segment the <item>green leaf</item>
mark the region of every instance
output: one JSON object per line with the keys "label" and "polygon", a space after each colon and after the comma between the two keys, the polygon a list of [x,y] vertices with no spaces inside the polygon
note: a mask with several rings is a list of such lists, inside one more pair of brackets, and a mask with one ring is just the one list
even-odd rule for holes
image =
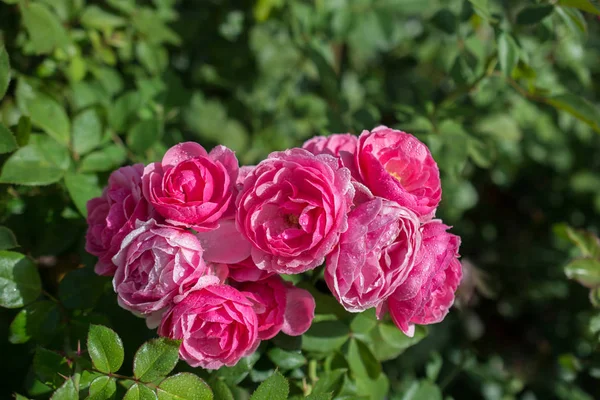
{"label": "green leaf", "polygon": [[340,92],[339,87],[339,78],[328,60],[325,58],[320,49],[313,45],[311,45],[305,49],[306,54],[313,62],[318,70],[321,84],[326,97],[333,101],[338,101]]}
{"label": "green leaf", "polygon": [[584,37],[587,35],[588,30],[587,23],[583,14],[578,10],[573,8],[565,7],[556,7],[556,13],[560,16],[571,31]]}
{"label": "green leaf", "polygon": [[111,329],[101,325],[95,325],[91,324],[89,329],[87,341],[87,348],[93,364],[98,371],[106,373],[117,372],[123,363],[124,357],[124,351],[122,342],[119,336]]}
{"label": "green leaf", "polygon": [[547,103],[556,108],[565,111],[592,127],[595,131],[600,133],[600,109],[583,97],[569,93],[560,95],[554,96],[546,99]]}
{"label": "green leaf", "polygon": [[217,372],[217,376],[223,379],[228,384],[233,386],[238,384],[246,378],[252,368],[253,365],[256,360],[252,356],[241,358],[241,360],[233,367],[221,367]]}
{"label": "green leaf", "polygon": [[452,34],[455,33],[458,25],[457,17],[447,8],[443,8],[434,15],[431,20],[432,24],[439,29],[448,34]]}
{"label": "green leaf", "polygon": [[85,268],[81,269],[77,269],[68,273],[60,282],[58,294],[63,306],[68,309],[88,309],[93,308],[104,291],[107,282],[107,278],[96,275],[92,269]]}
{"label": "green leaf", "polygon": [[583,230],[574,229],[565,224],[557,224],[554,228],[555,233],[559,236],[575,244],[584,257],[591,257],[595,258],[600,257],[600,239],[590,232]]}
{"label": "green leaf", "polygon": [[600,6],[596,5],[590,0],[558,0],[558,4],[562,6],[576,8],[593,14],[600,15]]}
{"label": "green leaf", "polygon": [[23,23],[28,33],[34,51],[38,54],[46,54],[51,52],[57,47],[61,47],[68,43],[68,37],[64,28],[56,16],[43,4],[31,2],[22,2],[20,6],[23,19]]}
{"label": "green leaf", "polygon": [[517,44],[511,35],[505,32],[501,32],[497,40],[498,53],[498,57],[501,69],[505,76],[510,76],[512,72],[517,64],[519,57],[519,48]]}
{"label": "green leaf", "polygon": [[122,165],[125,161],[127,157],[126,149],[117,145],[110,145],[99,150],[93,152],[85,156],[82,160],[79,168],[80,172],[93,172],[110,171]]}
{"label": "green leaf", "polygon": [[431,382],[435,382],[438,378],[441,369],[443,364],[443,360],[439,353],[435,352],[431,355],[431,360],[427,363],[426,368],[426,376]]}
{"label": "green leaf", "polygon": [[89,396],[86,398],[89,400],[111,400],[116,398],[116,392],[117,388],[115,379],[111,377],[107,376],[100,376],[94,380],[91,384],[89,388]]}
{"label": "green leaf", "polygon": [[214,400],[234,400],[233,394],[225,382],[221,379],[216,377],[210,381],[210,386],[213,392]]}
{"label": "green leaf", "polygon": [[0,251],[0,306],[7,308],[18,308],[30,303],[40,295],[41,291],[41,280],[37,269],[30,259],[24,255],[19,253],[7,251]]}
{"label": "green leaf", "polygon": [[10,72],[11,74],[10,68],[9,57],[7,52],[4,46],[0,46],[0,99],[2,99],[8,87],[10,80]]}
{"label": "green leaf", "polygon": [[364,376],[356,379],[356,394],[360,396],[365,396],[372,400],[383,400],[387,398],[389,390],[390,385],[389,380],[385,374],[380,374],[378,378],[374,380],[368,378]]}
{"label": "green leaf", "polygon": [[302,348],[307,351],[324,352],[330,352],[341,347],[349,338],[349,330],[346,325],[338,321],[323,321],[321,322],[313,323],[309,330],[303,335]]}
{"label": "green leaf", "polygon": [[155,392],[146,386],[142,384],[136,383],[129,388],[122,400],[157,400],[158,398]]}
{"label": "green leaf", "polygon": [[251,396],[250,400],[286,400],[288,396],[289,390],[289,386],[288,382],[285,377],[278,372],[276,372],[263,382],[261,384]]}
{"label": "green leaf", "polygon": [[536,24],[540,22],[545,18],[549,16],[554,10],[554,6],[550,5],[536,5],[524,8],[517,16],[516,20],[517,24],[523,25],[527,25]]}
{"label": "green leaf", "polygon": [[308,396],[304,398],[307,400],[330,400],[332,399],[332,395],[328,393],[322,393],[318,394],[314,393],[312,393]]}
{"label": "green leaf", "polygon": [[122,95],[110,106],[108,114],[108,121],[111,127],[118,133],[122,133],[126,130],[128,122],[141,107],[142,103],[140,93],[131,91]]}
{"label": "green leaf", "polygon": [[25,343],[34,337],[39,342],[49,341],[54,333],[60,321],[60,311],[55,303],[48,301],[39,301],[29,305],[20,311],[13,320],[10,326],[10,330],[9,341],[14,344],[20,344]]}
{"label": "green leaf", "polygon": [[343,382],[344,377],[348,369],[335,369],[328,372],[319,375],[318,380],[313,388],[313,393],[317,394],[332,393],[337,393],[340,387]]}
{"label": "green leaf", "polygon": [[99,7],[91,4],[90,6],[86,7],[80,18],[80,21],[83,26],[100,30],[111,30],[118,27],[124,26],[128,21],[124,18],[105,11]]}
{"label": "green leaf", "polygon": [[395,358],[400,354],[423,339],[427,334],[427,329],[421,325],[416,326],[415,332],[412,338],[407,336],[394,325],[392,324],[379,324],[376,329],[372,330],[370,333],[370,347],[373,353],[378,360],[383,361],[389,360]]}
{"label": "green leaf", "polygon": [[146,382],[150,382],[155,380],[160,377],[168,375],[175,367],[178,361],[180,341],[165,338],[153,339],[141,345],[136,354],[134,360],[134,376],[140,380]]}
{"label": "green leaf", "polygon": [[0,182],[27,185],[45,185],[56,182],[61,179],[70,164],[70,159],[68,150],[51,138],[45,135],[31,135],[30,142],[27,146],[21,148],[11,155],[4,165],[0,177]]}
{"label": "green leaf", "polygon": [[404,395],[402,400],[442,400],[443,396],[441,390],[433,383],[426,380],[418,382],[414,382]]}
{"label": "green leaf", "polygon": [[350,329],[354,337],[357,337],[357,335],[361,338],[369,333],[372,329],[376,327],[377,321],[374,308],[360,313],[356,313],[350,324]]}
{"label": "green leaf", "polygon": [[156,119],[148,119],[140,121],[131,128],[127,135],[127,143],[131,150],[138,154],[144,152],[153,146],[160,138],[162,134],[162,129],[159,123]]}
{"label": "green leaf", "polygon": [[64,377],[69,376],[71,372],[71,368],[69,367],[67,359],[58,353],[40,347],[36,350],[33,361],[33,367],[36,374],[40,381],[52,387],[56,388],[62,385],[65,379]]}
{"label": "green leaf", "polygon": [[89,109],[82,112],[75,117],[73,121],[73,150],[80,155],[83,155],[96,148],[101,143],[102,137],[102,123],[96,111],[92,109]]}
{"label": "green leaf", "polygon": [[12,152],[18,148],[17,142],[15,137],[10,130],[1,123],[0,124],[0,154]]}
{"label": "green leaf", "polygon": [[75,386],[72,379],[69,378],[55,391],[50,400],[79,400],[79,395]]}
{"label": "green leaf", "polygon": [[568,278],[576,280],[582,285],[589,288],[594,288],[600,286],[600,261],[590,258],[580,258],[572,261],[565,267],[565,273]]}
{"label": "green leaf", "polygon": [[96,175],[89,175],[74,173],[67,173],[65,176],[65,184],[70,195],[79,212],[85,217],[87,217],[87,210],[86,205],[89,200],[95,197],[99,197],[101,194],[101,190],[98,185],[98,179]]}
{"label": "green leaf", "polygon": [[212,392],[208,385],[199,377],[191,373],[180,373],[173,376],[169,377],[162,381],[157,389],[158,399],[161,400],[212,400],[213,396]]}
{"label": "green leaf", "polygon": [[22,115],[19,119],[16,136],[16,140],[19,146],[22,147],[26,146],[29,142],[31,133],[31,120],[28,116]]}
{"label": "green leaf", "polygon": [[0,250],[6,250],[14,248],[19,246],[16,238],[13,232],[9,229],[3,226],[0,226]]}
{"label": "green leaf", "polygon": [[492,16],[489,9],[488,0],[469,0],[469,1],[474,7],[475,12],[482,18],[487,21],[494,22],[495,20]]}
{"label": "green leaf", "polygon": [[302,354],[298,352],[288,351],[283,350],[277,347],[269,349],[268,356],[271,360],[276,365],[283,370],[289,370],[298,368],[306,364],[307,362],[306,358]]}
{"label": "green leaf", "polygon": [[70,140],[70,122],[63,106],[49,96],[39,93],[33,98],[26,100],[26,107],[33,124],[37,126],[60,143],[67,146]]}
{"label": "green leaf", "polygon": [[359,340],[352,338],[348,347],[347,357],[350,368],[354,376],[361,377],[368,377],[372,379],[376,379],[381,374],[382,370],[381,364],[379,362],[364,343]]}

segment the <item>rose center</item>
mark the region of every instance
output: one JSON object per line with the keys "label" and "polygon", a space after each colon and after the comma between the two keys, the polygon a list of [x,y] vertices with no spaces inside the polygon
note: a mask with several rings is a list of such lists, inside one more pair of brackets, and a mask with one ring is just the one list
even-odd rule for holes
{"label": "rose center", "polygon": [[298,228],[300,228],[301,227],[299,223],[299,218],[297,215],[293,214],[287,214],[285,218],[287,222],[288,223],[292,226]]}

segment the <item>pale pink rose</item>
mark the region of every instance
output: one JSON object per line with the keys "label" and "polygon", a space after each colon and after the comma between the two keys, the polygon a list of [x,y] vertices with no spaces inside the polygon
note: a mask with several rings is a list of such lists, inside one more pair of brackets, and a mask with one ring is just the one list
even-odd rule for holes
{"label": "pale pink rose", "polygon": [[235,287],[242,292],[253,302],[255,311],[257,313],[259,328],[259,339],[264,340],[270,339],[275,336],[281,331],[292,336],[299,336],[308,330],[314,317],[315,303],[314,299],[308,291],[294,287],[290,282],[284,282],[280,276],[273,276],[261,281],[255,282],[236,283]]}
{"label": "pale pink rose", "polygon": [[228,278],[234,281],[239,282],[254,282],[262,280],[267,278],[273,275],[274,273],[265,271],[258,268],[250,256],[244,260],[240,262],[227,264],[221,264],[228,268]]}
{"label": "pale pink rose", "polygon": [[414,324],[432,324],[442,321],[454,301],[454,295],[462,277],[462,270],[461,265],[457,258],[461,238],[445,231],[450,228],[438,220],[432,220],[422,226],[422,245],[415,265],[407,279],[388,299],[386,303],[378,307],[378,318],[388,310],[393,321],[403,332],[410,336],[414,334]]}
{"label": "pale pink rose", "polygon": [[124,308],[146,317],[171,305],[175,296],[183,294],[197,284],[200,279],[210,273],[203,260],[203,250],[199,241],[192,233],[180,228],[162,225],[152,219],[145,222],[138,222],[137,227],[123,239],[119,252],[113,257],[113,261],[117,268],[113,281],[113,285],[119,304]]}
{"label": "pale pink rose", "polygon": [[217,369],[223,366],[234,366],[241,358],[250,354],[255,350],[259,343],[258,336],[258,320],[251,301],[236,289],[227,285],[210,285],[190,293],[164,315],[158,330],[159,335],[175,339],[182,339],[179,355],[184,360],[192,367],[201,367],[207,369]]}
{"label": "pale pink rose", "polygon": [[144,168],[143,183],[143,192],[145,197],[169,223],[180,226],[191,227],[197,231],[206,231],[218,227],[219,218],[229,215],[233,215],[233,204],[236,193],[235,184],[238,177],[238,161],[233,152],[224,146],[217,146],[208,154],[202,146],[193,142],[186,142],[175,145],[167,151],[161,162],[152,163]]}
{"label": "pale pink rose", "polygon": [[239,170],[238,178],[236,182],[236,185],[241,189],[248,175],[252,174],[251,173],[255,168],[255,166],[241,166]]}
{"label": "pale pink rose", "polygon": [[314,155],[306,150],[295,148],[281,152],[275,152],[259,164],[246,179],[244,186],[237,198],[236,203],[238,210],[236,220],[239,231],[254,245],[251,252],[253,260],[260,269],[272,272],[292,274],[299,273],[312,269],[322,263],[325,257],[337,243],[340,234],[347,229],[347,213],[352,201],[354,189],[350,179],[350,171],[346,168],[340,167],[338,160],[330,155]]}
{"label": "pale pink rose", "polygon": [[381,126],[370,132],[365,131],[360,135],[355,156],[354,170],[355,178],[366,185],[375,195],[395,201],[416,213],[424,222],[432,218],[441,199],[441,187],[438,167],[426,145],[410,134]]}
{"label": "pale pink rose", "polygon": [[123,238],[135,228],[136,220],[144,221],[152,217],[157,216],[142,194],[141,182],[144,167],[141,163],[136,165],[119,168],[110,175],[107,186],[100,197],[91,199],[87,204],[88,215],[87,220],[88,228],[86,236],[86,251],[99,258],[94,268],[97,274],[110,276],[114,274],[116,267],[111,260],[119,249]]}
{"label": "pale pink rose", "polygon": [[333,134],[326,137],[324,136],[318,136],[308,140],[301,147],[316,155],[319,154],[329,154],[338,157],[342,151],[354,154],[357,146],[357,137],[351,134]]}
{"label": "pale pink rose", "polygon": [[342,234],[338,245],[326,259],[325,279],[332,293],[345,309],[351,312],[360,312],[376,306],[390,296],[406,279],[414,265],[415,259],[421,244],[420,222],[416,214],[392,201],[376,197],[356,207],[349,213],[348,230]]}

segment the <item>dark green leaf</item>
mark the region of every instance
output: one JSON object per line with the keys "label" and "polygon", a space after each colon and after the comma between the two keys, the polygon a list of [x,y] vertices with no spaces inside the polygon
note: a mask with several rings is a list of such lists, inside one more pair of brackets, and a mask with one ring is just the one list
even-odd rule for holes
{"label": "dark green leaf", "polygon": [[432,18],[431,22],[439,29],[448,34],[452,34],[456,31],[457,27],[457,19],[455,15],[448,9],[445,8],[438,11]]}
{"label": "dark green leaf", "polygon": [[127,92],[120,96],[109,109],[108,120],[109,123],[112,128],[119,133],[122,133],[126,130],[128,121],[130,120],[141,107],[142,101],[140,94],[136,92]]}
{"label": "dark green leaf", "polygon": [[304,398],[307,400],[330,400],[332,399],[332,395],[330,394],[322,393],[318,394],[314,393],[312,393],[308,396]]}
{"label": "dark green leaf", "polygon": [[89,388],[89,396],[86,398],[89,400],[111,400],[116,398],[116,382],[114,378],[106,376],[100,376],[94,380],[91,384]]}
{"label": "dark green leaf", "polygon": [[288,370],[298,368],[306,364],[307,360],[302,354],[298,352],[288,351],[283,350],[276,347],[269,350],[268,356],[277,366],[283,370]]}
{"label": "dark green leaf", "polygon": [[168,375],[175,367],[178,361],[178,355],[180,342],[166,338],[160,338],[151,340],[143,344],[138,350],[135,356],[134,363],[134,376],[140,380],[146,382],[150,382],[162,376]]}
{"label": "dark green leaf", "polygon": [[589,125],[596,131],[600,133],[600,109],[583,97],[569,93],[560,95],[555,96],[545,99],[549,104],[558,109],[565,111]]}
{"label": "dark green leaf", "polygon": [[70,376],[71,371],[66,358],[57,353],[40,347],[36,350],[33,361],[33,367],[38,378],[44,383],[54,388],[57,388],[63,384],[66,377]]}
{"label": "dark green leaf", "polygon": [[16,238],[13,232],[9,229],[3,226],[0,226],[0,250],[6,250],[14,248],[19,246]]}
{"label": "dark green leaf", "polygon": [[501,32],[497,39],[498,57],[501,69],[505,76],[510,76],[516,65],[519,59],[519,48],[517,44],[511,35],[505,32]]}
{"label": "dark green leaf", "polygon": [[250,400],[286,400],[288,396],[289,390],[289,386],[288,382],[285,377],[278,372],[276,372],[261,384],[251,396]]}
{"label": "dark green leaf", "polygon": [[189,373],[180,373],[167,378],[161,382],[157,390],[158,398],[160,400],[212,400],[213,396],[212,391],[206,383],[196,375]]}
{"label": "dark green leaf", "polygon": [[59,298],[64,306],[69,309],[88,309],[94,307],[96,303],[104,291],[106,284],[106,278],[98,276],[90,269],[85,268],[75,270],[68,273],[61,281],[59,287]]}
{"label": "dark green leaf", "polygon": [[349,339],[349,328],[344,324],[338,321],[323,321],[321,322],[313,323],[309,330],[303,336],[302,348],[307,351],[324,352],[329,352],[339,348]]}
{"label": "dark green leaf", "polygon": [[442,368],[443,360],[439,353],[435,352],[432,355],[431,360],[427,363],[426,368],[426,376],[431,382],[435,382],[438,378],[441,368]]}
{"label": "dark green leaf", "polygon": [[43,4],[31,2],[23,2],[21,5],[21,11],[23,19],[23,23],[28,32],[31,43],[35,52],[39,54],[44,54],[49,53],[57,47],[61,47],[68,43],[68,38],[65,30],[56,16]]}
{"label": "dark green leaf", "polygon": [[41,283],[39,274],[36,267],[29,258],[19,253],[7,251],[0,251],[0,306],[8,308],[17,308],[22,307],[36,299],[40,295],[41,289]]}
{"label": "dark green leaf", "polygon": [[559,5],[567,7],[572,7],[577,8],[584,11],[598,15],[600,15],[600,7],[589,0],[559,0],[558,3]]}
{"label": "dark green leaf", "polygon": [[78,400],[79,396],[71,377],[64,382],[62,386],[55,391],[50,400]]}
{"label": "dark green leaf", "polygon": [[314,63],[319,73],[321,85],[322,85],[324,94],[332,101],[338,101],[339,93],[339,78],[328,60],[325,58],[320,49],[315,46],[310,46],[305,49],[308,56]]}
{"label": "dark green leaf", "polygon": [[146,386],[142,384],[136,383],[131,386],[127,391],[123,399],[124,400],[157,400],[158,398],[155,392]]}
{"label": "dark green leaf", "polygon": [[372,330],[370,333],[371,338],[370,345],[372,351],[376,358],[381,361],[389,360],[395,358],[408,348],[416,344],[426,336],[427,332],[426,328],[422,326],[417,326],[413,337],[408,337],[393,324],[379,324],[376,329]]}
{"label": "dark green leaf", "polygon": [[530,6],[523,9],[517,16],[516,20],[517,24],[523,25],[536,24],[540,22],[554,11],[554,6],[550,5],[538,5],[534,6]]}
{"label": "dark green leaf", "polygon": [[16,140],[19,146],[22,147],[26,146],[29,142],[30,137],[31,133],[31,120],[28,116],[22,115],[19,119],[16,136]]}
{"label": "dark green leaf", "polygon": [[600,256],[600,239],[592,233],[584,230],[580,230],[572,228],[565,224],[557,224],[554,228],[555,233],[559,236],[575,244],[584,257],[591,257],[596,258]]}
{"label": "dark green leaf", "polygon": [[126,150],[122,147],[115,145],[110,145],[102,149],[93,152],[85,156],[82,160],[80,166],[80,172],[93,172],[110,171],[122,165],[125,161],[127,157]]}
{"label": "dark green leaf", "polygon": [[124,357],[124,351],[122,342],[119,336],[111,329],[101,325],[91,325],[89,331],[87,341],[87,346],[89,354],[94,365],[97,370],[106,373],[117,372],[123,363]]}
{"label": "dark green leaf", "polygon": [[19,312],[10,325],[10,332],[9,341],[14,344],[25,343],[34,337],[38,342],[43,342],[50,338],[55,331],[60,319],[60,313],[56,304],[49,301],[39,301],[31,304]]}
{"label": "dark green leaf", "polygon": [[4,95],[8,87],[10,80],[10,68],[9,57],[4,46],[0,46],[0,100]]}
{"label": "dark green leaf", "polygon": [[82,112],[75,117],[73,121],[73,150],[80,155],[83,155],[96,148],[100,144],[102,137],[102,123],[96,111],[92,109],[89,109]]}
{"label": "dark green leaf", "polygon": [[133,151],[139,154],[144,152],[153,146],[160,138],[162,134],[162,129],[158,121],[154,119],[147,119],[139,122],[133,126],[127,135],[127,144]]}
{"label": "dark green leaf", "polygon": [[93,198],[101,195],[101,190],[98,184],[98,180],[96,175],[89,175],[73,173],[67,173],[65,176],[65,184],[70,195],[79,212],[85,217],[87,217],[87,210],[86,205],[89,200]]}
{"label": "dark green leaf", "polygon": [[246,378],[252,368],[253,362],[251,357],[243,357],[234,367],[222,367],[217,371],[217,375],[223,379],[227,383],[233,386],[238,384],[245,378]]}
{"label": "dark green leaf", "polygon": [[368,377],[371,379],[376,379],[381,373],[382,369],[381,365],[365,344],[359,340],[352,338],[348,348],[347,357],[350,368],[354,376],[359,377]]}
{"label": "dark green leaf", "polygon": [[582,258],[571,261],[565,268],[565,273],[569,279],[573,279],[577,281],[581,284],[589,288],[594,288],[600,286],[600,260],[589,258]]}
{"label": "dark green leaf", "polygon": [[15,137],[10,130],[1,123],[0,124],[0,154],[8,153],[13,151],[18,148],[17,142]]}
{"label": "dark green leaf", "polygon": [[234,400],[233,394],[225,382],[219,378],[215,378],[210,381],[210,386],[213,392],[214,400]]}
{"label": "dark green leaf", "polygon": [[318,380],[313,388],[313,393],[318,394],[337,393],[343,381],[345,375],[347,371],[346,369],[336,369],[326,372],[320,375]]}

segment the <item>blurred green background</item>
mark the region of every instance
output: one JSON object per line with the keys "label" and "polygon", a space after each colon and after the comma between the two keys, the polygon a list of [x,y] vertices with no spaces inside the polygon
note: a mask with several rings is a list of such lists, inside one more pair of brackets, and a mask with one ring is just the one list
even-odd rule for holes
{"label": "blurred green background", "polygon": [[[412,133],[429,145],[442,173],[443,199],[438,215],[461,235],[465,280],[458,295],[458,307],[420,343],[383,366],[390,380],[390,399],[415,399],[415,382],[437,382],[420,386],[420,399],[436,399],[436,386],[453,399],[600,399],[599,323],[589,325],[595,313],[586,289],[566,278],[563,267],[577,253],[565,239],[563,223],[596,232],[600,226],[600,8],[597,1],[581,0],[179,0],[0,0],[0,96],[0,163],[0,223],[14,230],[22,251],[35,259],[49,288],[96,302],[102,293],[81,285],[94,279],[87,275],[57,286],[64,273],[91,259],[83,253],[85,202],[99,193],[109,173],[125,163],[157,161],[171,144],[192,139],[210,148],[219,142],[235,150],[241,164],[255,164],[272,151],[297,146],[312,136],[341,132],[359,133],[383,124]],[[31,357],[31,346],[1,341],[0,396],[23,389]],[[5,338],[16,311],[0,310],[0,337]]]}

